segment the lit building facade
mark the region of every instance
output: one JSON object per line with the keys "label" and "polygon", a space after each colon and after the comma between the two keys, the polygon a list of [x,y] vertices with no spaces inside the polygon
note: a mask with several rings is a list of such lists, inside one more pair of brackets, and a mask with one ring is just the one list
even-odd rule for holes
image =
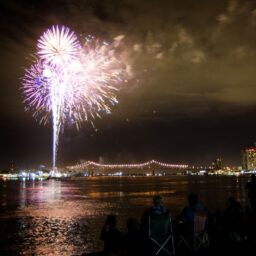
{"label": "lit building facade", "polygon": [[256,170],[256,147],[252,148],[249,148],[242,151],[242,156],[243,168],[249,170]]}
{"label": "lit building facade", "polygon": [[212,162],[212,166],[214,170],[221,170],[223,167],[223,159],[222,158],[218,158],[216,159]]}

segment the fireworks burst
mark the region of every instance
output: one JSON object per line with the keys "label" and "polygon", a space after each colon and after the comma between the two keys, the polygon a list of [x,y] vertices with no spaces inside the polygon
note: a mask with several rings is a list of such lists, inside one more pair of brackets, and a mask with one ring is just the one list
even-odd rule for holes
{"label": "fireworks burst", "polygon": [[123,80],[124,69],[120,67],[120,63],[115,56],[113,47],[106,43],[101,43],[91,37],[86,38],[84,45],[81,46],[75,34],[66,27],[53,26],[52,28],[47,30],[38,40],[38,50],[31,66],[25,70],[25,74],[22,80],[22,87],[26,109],[32,111],[35,118],[41,123],[46,124],[51,118],[53,127],[53,170],[56,166],[56,158],[60,131],[64,130],[64,126],[65,122],[71,122],[79,129],[83,121],[90,121],[96,117],[100,117],[102,113],[110,113],[112,106],[118,102],[116,96],[120,84]]}
{"label": "fireworks burst", "polygon": [[63,26],[60,28],[57,26],[52,26],[52,28],[43,33],[43,35],[39,38],[37,46],[38,50],[37,52],[38,56],[46,62],[55,65],[62,65],[65,63],[70,62],[76,59],[80,46],[79,42],[74,32],[73,32],[68,28]]}

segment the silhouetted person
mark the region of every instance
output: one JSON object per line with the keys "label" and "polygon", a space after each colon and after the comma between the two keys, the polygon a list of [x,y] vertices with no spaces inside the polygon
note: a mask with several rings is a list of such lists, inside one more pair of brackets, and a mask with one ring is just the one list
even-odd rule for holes
{"label": "silhouetted person", "polygon": [[126,234],[124,235],[123,239],[123,243],[124,255],[132,256],[141,255],[141,236],[139,226],[139,224],[137,220],[133,218],[131,218],[127,220],[127,228],[128,230]]}
{"label": "silhouetted person", "polygon": [[227,201],[227,205],[226,210],[225,210],[223,215],[224,223],[224,228],[225,230],[228,234],[230,239],[234,241],[240,241],[244,239],[245,238],[244,229],[245,225],[244,218],[244,213],[241,204],[232,197],[229,197]]}
{"label": "silhouetted person", "polygon": [[121,248],[122,239],[122,235],[121,232],[116,229],[116,216],[114,215],[109,215],[106,220],[105,224],[102,229],[100,238],[104,241],[104,253],[107,255],[114,255],[118,254]]}
{"label": "silhouetted person", "polygon": [[[153,206],[152,206],[145,211],[142,217],[141,221],[141,225],[143,249],[143,255],[147,256],[154,255],[155,247],[155,246],[152,242],[149,237],[149,216],[153,217],[152,218],[152,223],[154,219],[158,219],[158,217],[161,218],[165,216],[167,216],[168,222],[169,220],[169,211],[164,205],[163,201],[163,197],[160,195],[155,195],[153,198]],[[151,228],[151,233],[153,234],[154,232],[158,230],[152,230]],[[159,222],[159,226],[163,225]]]}
{"label": "silhouetted person", "polygon": [[187,198],[188,202],[188,205],[182,209],[181,213],[177,216],[178,222],[179,223],[178,228],[178,232],[185,233],[193,232],[192,231],[194,226],[195,214],[197,212],[206,212],[205,208],[202,204],[198,202],[198,195],[194,193],[190,193]]}
{"label": "silhouetted person", "polygon": [[147,233],[148,231],[148,216],[151,214],[156,214],[160,215],[166,213],[167,213],[170,211],[164,206],[163,201],[163,197],[160,195],[155,195],[153,198],[153,206],[152,206],[146,210],[143,214],[141,221],[141,225],[142,229],[144,229]]}
{"label": "silhouetted person", "polygon": [[255,213],[256,213],[256,178],[254,174],[251,175],[251,180],[247,183],[246,187],[248,190],[248,196],[250,203],[252,212]]}

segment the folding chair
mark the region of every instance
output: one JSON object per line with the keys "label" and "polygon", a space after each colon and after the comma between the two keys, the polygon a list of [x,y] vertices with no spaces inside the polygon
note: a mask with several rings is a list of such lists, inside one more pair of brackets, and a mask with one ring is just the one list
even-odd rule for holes
{"label": "folding chair", "polygon": [[188,247],[191,251],[195,252],[199,250],[200,247],[208,248],[209,246],[209,239],[206,226],[207,224],[207,215],[205,211],[200,211],[202,212],[195,212],[194,217],[194,221],[193,225],[192,230],[189,230],[187,234],[178,234],[179,240],[177,246],[177,247],[181,248],[183,244]]}
{"label": "folding chair", "polygon": [[173,255],[175,254],[174,241],[172,226],[171,217],[169,212],[166,213],[160,214],[155,214],[153,213],[149,214],[149,238],[152,244],[153,251],[154,255],[159,255],[161,251],[164,255]]}

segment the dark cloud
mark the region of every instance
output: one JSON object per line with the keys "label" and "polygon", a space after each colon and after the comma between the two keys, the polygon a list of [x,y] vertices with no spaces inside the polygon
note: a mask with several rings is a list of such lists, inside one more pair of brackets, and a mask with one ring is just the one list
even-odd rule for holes
{"label": "dark cloud", "polygon": [[[100,132],[96,133],[87,126],[79,133],[67,131],[67,135],[63,137],[63,162],[73,162],[81,158],[97,158],[102,155],[113,160],[122,158],[137,159],[157,156],[165,160],[195,162],[205,162],[221,154],[231,163],[240,164],[240,149],[255,141],[254,129],[256,125],[254,114],[256,102],[255,96],[256,66],[256,1],[228,0],[205,1],[177,0],[103,0],[73,1],[63,0],[49,1],[6,1],[0,3],[1,14],[0,18],[1,88],[1,133],[4,138],[1,151],[8,147],[8,140],[13,142],[9,150],[20,163],[29,161],[29,154],[21,154],[22,148],[28,146],[31,151],[32,146],[14,143],[32,129],[35,137],[42,135],[45,141],[51,140],[49,131],[51,127],[39,128],[23,109],[19,79],[22,75],[24,66],[28,65],[27,56],[34,51],[37,38],[50,24],[63,24],[70,27],[80,35],[92,34],[100,38],[117,43],[120,41],[120,59],[125,60],[130,64],[127,68],[131,75],[129,81],[123,87],[119,96],[119,103],[113,110],[113,114],[95,122]],[[49,155],[47,143],[42,142],[42,158],[36,141],[32,144],[38,148],[33,154],[34,159],[45,161]],[[12,134],[7,132],[6,123],[12,124]],[[6,156],[2,158],[3,163],[9,161]]]}

